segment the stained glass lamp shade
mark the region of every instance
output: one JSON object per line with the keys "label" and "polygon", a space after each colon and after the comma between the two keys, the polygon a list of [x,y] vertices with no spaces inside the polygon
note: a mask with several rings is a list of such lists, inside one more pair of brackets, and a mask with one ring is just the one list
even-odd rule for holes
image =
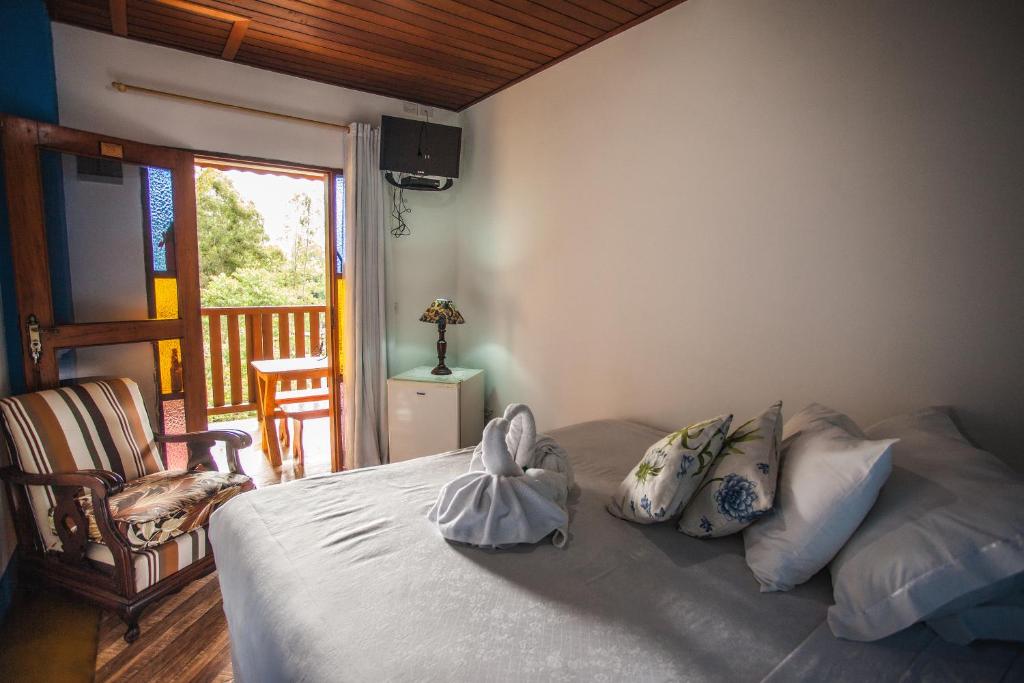
{"label": "stained glass lamp shade", "polygon": [[445,364],[445,359],[447,343],[445,339],[446,328],[448,324],[460,324],[465,323],[465,319],[455,306],[451,300],[440,298],[434,300],[420,318],[419,321],[436,324],[438,329],[438,340],[437,344],[438,364],[431,372],[436,375],[448,375],[452,372]]}

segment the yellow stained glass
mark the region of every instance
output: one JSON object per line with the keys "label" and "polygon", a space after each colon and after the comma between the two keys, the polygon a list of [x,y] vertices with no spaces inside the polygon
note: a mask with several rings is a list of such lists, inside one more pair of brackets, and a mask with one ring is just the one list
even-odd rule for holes
{"label": "yellow stained glass", "polygon": [[160,388],[163,395],[183,392],[182,382],[181,351],[180,340],[175,339],[159,340],[158,342],[160,373]]}
{"label": "yellow stained glass", "polygon": [[[343,377],[344,363],[344,356],[342,346],[344,337],[343,334],[343,326],[344,314],[338,315],[338,335],[337,339],[338,357],[337,364],[338,370],[338,374]],[[344,312],[345,288],[345,281],[343,277],[336,277],[337,295],[337,306],[340,311]]]}
{"label": "yellow stained glass", "polygon": [[[180,339],[157,341],[158,346],[160,381],[160,392],[165,395],[182,392],[181,346]],[[178,294],[176,277],[153,277],[153,284],[155,319],[178,319]]]}
{"label": "yellow stained glass", "polygon": [[175,319],[179,317],[178,312],[178,299],[177,280],[173,277],[153,277],[154,306],[156,314],[154,319]]}

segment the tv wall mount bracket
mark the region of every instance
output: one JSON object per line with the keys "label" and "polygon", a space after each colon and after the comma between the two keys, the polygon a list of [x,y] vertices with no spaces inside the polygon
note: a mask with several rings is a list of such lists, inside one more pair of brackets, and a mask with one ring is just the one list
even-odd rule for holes
{"label": "tv wall mount bracket", "polygon": [[400,180],[396,180],[392,172],[386,171],[384,175],[388,183],[399,189],[418,191],[444,191],[450,189],[454,184],[454,180],[450,178],[445,179],[443,183],[440,180],[423,176],[409,175],[402,176]]}

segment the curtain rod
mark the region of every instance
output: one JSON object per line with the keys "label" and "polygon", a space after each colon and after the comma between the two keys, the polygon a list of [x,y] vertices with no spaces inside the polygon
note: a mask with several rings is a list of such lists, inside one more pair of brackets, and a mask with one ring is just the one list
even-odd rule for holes
{"label": "curtain rod", "polygon": [[123,93],[132,91],[189,102],[220,107],[278,119],[286,120],[333,128],[348,132],[350,129],[348,125],[329,122],[252,108],[234,104],[148,88],[115,81],[110,84],[117,91]]}

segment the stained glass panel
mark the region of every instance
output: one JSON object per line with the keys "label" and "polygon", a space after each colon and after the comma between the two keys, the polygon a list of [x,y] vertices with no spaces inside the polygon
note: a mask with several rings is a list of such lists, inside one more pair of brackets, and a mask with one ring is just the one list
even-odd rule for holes
{"label": "stained glass panel", "polygon": [[173,225],[174,218],[172,174],[170,170],[157,167],[147,167],[147,194],[151,244],[153,261],[152,266],[153,271],[158,273],[170,271],[169,263],[173,263],[173,254],[169,262],[167,249],[169,245],[168,233]]}
{"label": "stained glass panel", "polygon": [[[184,399],[161,400],[162,432],[166,434],[181,434],[186,432],[186,425]],[[186,443],[170,443],[165,445],[166,460],[168,469],[175,469],[182,470],[187,468],[188,456]]]}
{"label": "stained glass panel", "polygon": [[334,221],[336,233],[336,274],[340,276],[344,273],[345,226],[345,183],[344,176],[340,175],[335,175],[335,214]]}

